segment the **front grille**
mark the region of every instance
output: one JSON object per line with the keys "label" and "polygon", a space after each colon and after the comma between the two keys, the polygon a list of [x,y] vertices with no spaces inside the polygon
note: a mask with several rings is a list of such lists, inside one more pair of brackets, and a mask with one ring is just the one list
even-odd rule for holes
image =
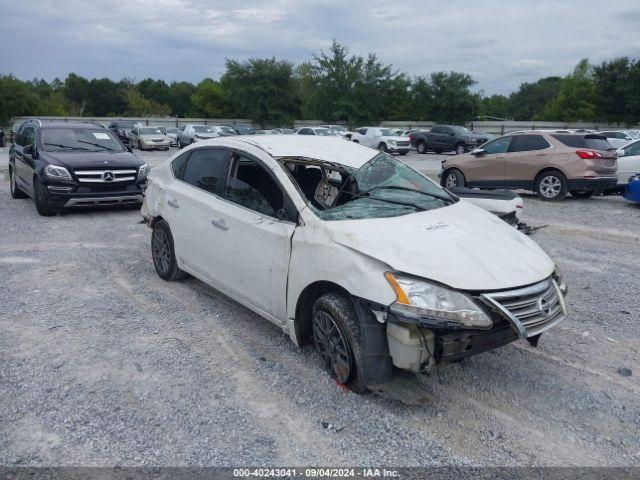
{"label": "front grille", "polygon": [[74,173],[80,183],[109,183],[133,181],[136,177],[137,169],[109,169],[107,170],[74,170]]}
{"label": "front grille", "polygon": [[152,141],[156,143],[161,143],[165,141],[161,139],[160,139],[153,139]]}
{"label": "front grille", "polygon": [[489,305],[495,308],[505,318],[510,321],[523,338],[528,338],[539,334],[557,324],[565,318],[567,313],[563,295],[555,282],[551,277],[543,281],[528,287],[513,290],[484,294],[480,297]]}
{"label": "front grille", "polygon": [[409,147],[410,143],[409,141],[399,141],[398,143],[397,141],[397,146],[400,147]]}

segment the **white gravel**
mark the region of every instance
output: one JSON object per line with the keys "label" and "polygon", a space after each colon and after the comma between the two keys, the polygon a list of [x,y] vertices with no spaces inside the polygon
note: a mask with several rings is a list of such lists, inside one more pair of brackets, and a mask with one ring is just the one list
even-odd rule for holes
{"label": "white gravel", "polygon": [[[11,200],[4,157],[0,169],[0,465],[23,466],[80,465],[86,466],[279,465],[373,465],[414,466],[431,465],[640,466],[640,317],[638,310],[640,255],[640,208],[613,196],[547,204],[527,195],[523,218],[531,225],[549,225],[533,236],[566,272],[571,318],[543,337],[537,350],[523,341],[442,369],[443,384],[432,381],[433,402],[412,408],[371,395],[359,396],[338,388],[321,369],[310,347],[298,349],[275,327],[193,278],[180,283],[165,283],[155,274],[149,252],[149,231],[135,210],[82,211],[49,218],[39,217],[31,200]],[[439,163],[438,156],[411,154],[405,159],[431,173]],[[148,162],[155,165],[167,154],[143,153]],[[631,377],[619,374],[620,367],[631,369]]]}

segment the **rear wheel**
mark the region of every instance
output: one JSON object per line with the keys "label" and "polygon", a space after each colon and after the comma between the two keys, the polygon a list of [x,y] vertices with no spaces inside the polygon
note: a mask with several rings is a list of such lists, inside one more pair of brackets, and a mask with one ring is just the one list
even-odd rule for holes
{"label": "rear wheel", "polygon": [[543,173],[539,175],[536,181],[536,192],[541,199],[547,201],[559,200],[565,197],[568,192],[568,186],[566,178],[560,171],[552,170]]}
{"label": "rear wheel", "polygon": [[173,239],[170,228],[167,222],[163,220],[158,220],[153,227],[151,243],[152,257],[155,268],[159,276],[165,280],[170,281],[180,280],[186,277],[186,273],[178,267],[175,252]]}
{"label": "rear wheel", "polygon": [[26,198],[26,195],[22,192],[17,184],[17,180],[12,166],[10,164],[9,166],[10,188],[12,198],[17,199],[21,199]]}
{"label": "rear wheel", "polygon": [[350,300],[335,292],[331,292],[322,296],[315,301],[312,312],[313,337],[315,349],[321,360],[324,367],[337,382],[345,385],[357,393],[363,393],[368,390],[362,382],[359,374],[362,363],[362,357],[360,341],[361,335],[357,315]]}
{"label": "rear wheel", "polygon": [[571,190],[570,192],[573,197],[580,198],[589,198],[595,194],[595,192],[593,191],[583,191]]}
{"label": "rear wheel", "polygon": [[427,149],[426,142],[422,141],[419,141],[416,145],[416,149],[417,153],[422,154],[423,154],[427,153]]}
{"label": "rear wheel", "polygon": [[58,212],[50,204],[49,196],[46,187],[40,179],[36,175],[34,178],[34,185],[35,201],[37,212],[42,216],[53,216]]}
{"label": "rear wheel", "polygon": [[441,185],[445,188],[464,187],[466,182],[464,175],[462,172],[456,169],[452,169],[445,171],[441,179]]}

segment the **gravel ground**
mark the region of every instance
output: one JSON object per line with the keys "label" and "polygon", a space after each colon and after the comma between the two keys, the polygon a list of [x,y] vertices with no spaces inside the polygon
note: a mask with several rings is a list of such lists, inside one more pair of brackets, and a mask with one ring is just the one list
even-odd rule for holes
{"label": "gravel ground", "polygon": [[[81,211],[50,218],[38,217],[32,201],[10,199],[5,148],[0,163],[0,466],[135,466],[358,465],[425,466],[441,465],[640,466],[640,349],[638,304],[640,257],[640,208],[618,198],[604,197],[547,204],[527,195],[523,219],[532,226],[549,225],[533,235],[565,272],[570,289],[568,300],[572,316],[543,337],[537,350],[524,341],[442,368],[442,385],[434,377],[429,386],[434,398],[425,405],[410,407],[370,394],[363,397],[341,389],[323,372],[310,347],[299,349],[274,326],[193,278],[179,283],[165,283],[155,273],[149,251],[150,232],[135,210]],[[440,156],[411,154],[404,159],[429,174],[438,171]],[[148,162],[156,165],[167,153],[143,153]],[[629,368],[633,375],[624,377],[618,369]]]}

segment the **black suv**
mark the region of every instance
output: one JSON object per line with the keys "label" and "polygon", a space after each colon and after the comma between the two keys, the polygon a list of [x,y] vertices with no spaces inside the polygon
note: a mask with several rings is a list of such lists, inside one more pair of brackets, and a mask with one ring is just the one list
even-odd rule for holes
{"label": "black suv", "polygon": [[444,152],[453,151],[458,154],[462,154],[479,146],[487,142],[490,138],[485,134],[478,134],[473,132],[462,126],[448,125],[436,125],[428,131],[419,131],[411,133],[409,136],[411,144],[416,148],[417,152],[423,154],[430,150],[438,154]]}
{"label": "black suv", "polygon": [[130,145],[130,135],[132,130],[135,126],[134,120],[116,120],[109,123],[108,128],[114,132],[122,142],[126,145]]}
{"label": "black suv", "polygon": [[9,170],[11,194],[13,198],[23,198],[27,196],[34,197],[38,213],[44,216],[53,215],[63,208],[76,207],[138,204],[142,202],[146,181],[150,168],[119,141],[112,132],[105,128],[88,123],[59,122],[43,123],[38,120],[29,120],[21,125],[9,152]]}

